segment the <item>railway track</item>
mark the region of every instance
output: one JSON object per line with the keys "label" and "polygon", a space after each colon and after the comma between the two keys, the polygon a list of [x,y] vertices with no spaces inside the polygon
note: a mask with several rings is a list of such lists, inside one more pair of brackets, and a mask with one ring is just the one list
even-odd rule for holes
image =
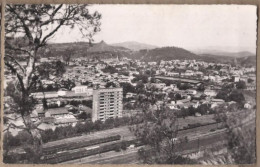
{"label": "railway track", "polygon": [[[70,142],[68,146],[68,143],[48,147],[43,150],[45,152],[45,156],[43,157],[44,163],[48,162],[53,163],[57,162],[57,163],[77,158],[80,158],[84,156],[88,156],[91,155],[100,153],[98,152],[94,152],[96,151],[95,149],[91,150],[86,150],[86,148],[82,148],[84,145],[85,147],[90,146],[97,145],[98,143],[98,142],[85,141],[94,144],[90,145],[92,144],[85,144],[82,141],[80,145],[78,142]],[[201,134],[206,133],[211,129],[219,127],[218,123],[212,123],[210,124],[209,124],[193,128],[185,129],[179,131],[178,136],[179,137],[183,137],[188,135],[188,134],[197,136]],[[118,143],[116,141],[118,139],[111,139],[111,141],[110,140],[106,141],[100,141],[99,143],[103,143],[101,147],[108,147],[105,145],[110,144]],[[109,151],[112,149],[108,149],[105,151]],[[57,152],[62,151],[61,153],[57,153]],[[111,142],[110,143],[105,143],[107,142]],[[55,158],[56,159],[58,160],[56,162]],[[116,142],[112,142],[114,140]],[[79,154],[78,156],[75,154]],[[95,153],[90,153],[93,152]]]}

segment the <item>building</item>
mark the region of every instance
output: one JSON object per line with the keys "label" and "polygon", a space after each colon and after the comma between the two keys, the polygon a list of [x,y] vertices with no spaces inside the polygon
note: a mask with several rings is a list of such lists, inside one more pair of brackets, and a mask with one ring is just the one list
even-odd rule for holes
{"label": "building", "polygon": [[208,96],[213,97],[217,95],[217,92],[215,90],[209,89],[205,89],[204,92],[204,94]]}
{"label": "building", "polygon": [[92,110],[93,108],[92,115],[92,121],[94,122],[98,120],[104,121],[107,119],[111,118],[122,117],[122,111],[123,107],[122,103],[123,95],[123,88],[98,88],[93,90],[93,105]]}
{"label": "building", "polygon": [[65,108],[54,108],[52,109],[48,109],[45,113],[45,117],[61,118],[65,118],[64,117],[69,115],[69,113],[67,109]]}

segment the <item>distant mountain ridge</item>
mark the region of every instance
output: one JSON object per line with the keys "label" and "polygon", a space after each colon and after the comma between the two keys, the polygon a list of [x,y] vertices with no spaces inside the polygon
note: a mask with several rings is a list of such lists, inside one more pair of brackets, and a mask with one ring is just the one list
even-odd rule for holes
{"label": "distant mountain ridge", "polygon": [[47,47],[51,54],[46,55],[47,57],[59,55],[63,56],[62,55],[69,50],[72,50],[73,57],[80,57],[99,58],[110,58],[126,56],[128,57],[130,50],[126,48],[115,46],[108,45],[106,42],[102,41],[98,43],[79,42],[71,43],[53,43],[48,45]]}
{"label": "distant mountain ridge", "polygon": [[203,56],[204,55],[209,55],[222,56],[226,56],[236,58],[242,57],[255,56],[255,54],[248,51],[232,52],[225,52],[216,50],[212,50],[210,51],[206,51],[194,52],[196,53]]}
{"label": "distant mountain ridge", "polygon": [[141,43],[133,41],[126,41],[128,42],[116,43],[110,45],[114,46],[118,46],[123,47],[129,49],[133,51],[139,51],[145,49],[154,49],[159,47],[153,45]]}
{"label": "distant mountain ridge", "polygon": [[73,49],[73,57],[79,57],[100,58],[104,58],[127,57],[132,59],[136,59],[148,62],[149,61],[154,61],[165,60],[165,61],[178,59],[181,60],[201,60],[206,62],[223,63],[234,63],[236,58],[237,65],[256,66],[256,56],[250,52],[244,52],[230,53],[232,52],[224,53],[219,52],[218,51],[219,55],[211,54],[196,54],[186,49],[172,46],[173,47],[165,47],[150,49],[143,49],[136,51],[122,46],[110,45],[103,41],[97,43],[93,43],[91,44],[87,42],[67,43],[50,44],[46,47],[51,51],[51,54],[47,54],[46,57],[61,55],[61,56],[69,49]]}

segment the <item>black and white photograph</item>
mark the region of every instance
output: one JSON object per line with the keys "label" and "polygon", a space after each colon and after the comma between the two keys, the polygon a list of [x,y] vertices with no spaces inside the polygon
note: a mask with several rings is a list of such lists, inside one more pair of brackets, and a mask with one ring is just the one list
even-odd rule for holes
{"label": "black and white photograph", "polygon": [[14,4],[6,3],[4,13],[4,49],[3,94],[3,163],[8,164],[156,164],[190,164],[209,165],[256,164],[256,77],[257,5],[215,5],[133,4]]}

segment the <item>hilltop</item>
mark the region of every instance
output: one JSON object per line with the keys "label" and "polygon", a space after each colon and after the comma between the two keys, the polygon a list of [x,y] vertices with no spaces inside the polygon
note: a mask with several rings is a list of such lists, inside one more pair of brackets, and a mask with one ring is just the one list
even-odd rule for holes
{"label": "hilltop", "polygon": [[133,51],[138,51],[146,49],[153,49],[158,48],[157,46],[146,44],[133,41],[129,41],[127,42],[126,42],[111,44],[113,46],[118,46],[123,47],[129,49]]}
{"label": "hilltop", "polygon": [[49,44],[46,48],[48,54],[43,55],[43,57],[61,56],[65,54],[70,51],[72,53],[73,57],[81,57],[100,58],[105,58],[105,57],[109,58],[119,56],[119,57],[124,56],[128,56],[130,51],[131,50],[122,47],[112,46],[103,41],[102,41],[98,43],[78,42],[72,43],[55,43]]}
{"label": "hilltop", "polygon": [[178,59],[182,60],[187,59],[199,59],[202,57],[182,48],[174,47],[161,47],[163,48],[159,48],[148,50],[141,50],[133,54],[133,58],[138,59],[140,59],[144,61],[150,61],[169,60]]}

